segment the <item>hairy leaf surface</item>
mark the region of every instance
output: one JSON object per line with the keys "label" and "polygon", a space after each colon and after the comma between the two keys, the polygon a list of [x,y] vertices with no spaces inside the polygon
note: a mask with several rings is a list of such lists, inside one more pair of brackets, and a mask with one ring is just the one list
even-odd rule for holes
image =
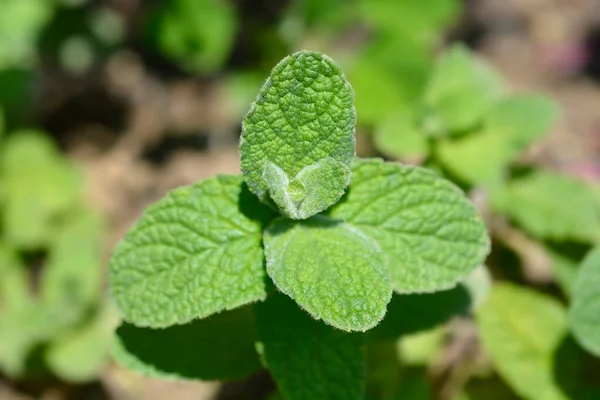
{"label": "hairy leaf surface", "polygon": [[354,154],[355,145],[354,130],[356,118],[353,104],[354,96],[352,89],[339,67],[327,56],[315,52],[301,51],[285,58],[275,67],[261,89],[255,102],[243,121],[243,131],[240,143],[241,167],[250,190],[266,203],[271,198],[286,216],[293,219],[303,219],[322,211],[333,204],[341,197],[349,183],[350,178],[348,170]]}
{"label": "hairy leaf surface", "polygon": [[199,182],[194,185],[176,189],[148,209],[115,250],[110,263],[110,282],[112,294],[125,320],[135,325],[157,328],[186,323],[196,318],[203,318],[223,310],[233,308],[265,298],[263,253],[261,246],[261,220],[255,215],[244,213],[245,208],[256,213],[269,212],[252,195],[245,195],[241,177],[235,176],[221,176]]}
{"label": "hairy leaf surface", "polygon": [[475,268],[482,263],[489,250],[489,241],[484,224],[474,207],[457,187],[428,169],[384,162],[377,159],[365,160],[356,160],[352,169],[352,184],[347,197],[332,209],[330,214],[333,218],[342,220],[375,239],[387,255],[393,287],[399,293],[429,292],[451,288]]}
{"label": "hairy leaf surface", "polygon": [[383,318],[392,292],[389,280],[389,271],[386,266],[387,260],[376,242],[351,226],[321,217],[299,222],[280,219],[275,221],[265,232],[265,254],[267,262],[267,271],[277,287],[292,298],[315,318],[342,330],[351,331],[364,331],[373,327]]}

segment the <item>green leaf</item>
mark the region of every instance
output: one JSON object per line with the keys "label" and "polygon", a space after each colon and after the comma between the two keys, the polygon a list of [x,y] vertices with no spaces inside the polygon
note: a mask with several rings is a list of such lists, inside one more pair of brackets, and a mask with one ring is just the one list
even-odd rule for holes
{"label": "green leaf", "polygon": [[220,380],[239,379],[259,370],[261,366],[255,347],[256,335],[251,307],[244,307],[211,316],[205,319],[195,320],[183,325],[174,326],[164,329],[139,328],[124,322],[116,331],[112,347],[112,355],[118,363],[133,371],[149,377],[170,380]]}
{"label": "green leaf", "polygon": [[365,354],[362,342],[362,335],[355,333],[347,333],[333,328],[313,319],[297,307],[292,300],[279,293],[272,293],[266,302],[258,304],[256,308],[257,326],[264,359],[284,398],[291,400],[355,400],[363,399],[365,383]]}
{"label": "green leaf", "polygon": [[575,337],[584,348],[593,354],[600,357],[600,247],[597,247],[587,255],[579,269],[573,290],[573,294],[570,312],[570,322],[571,328]]}
{"label": "green leaf", "polygon": [[363,126],[371,126],[376,125],[386,118],[391,114],[409,107],[406,90],[398,81],[397,76],[381,63],[376,61],[374,57],[358,57],[349,68],[348,75],[356,94],[356,109],[360,111],[357,116],[359,124]]}
{"label": "green leaf", "polygon": [[530,233],[535,236],[559,241],[566,240],[572,240],[586,242],[593,242],[600,239],[600,215],[591,188],[583,181],[563,175],[542,171],[536,171],[521,178],[512,181],[507,185],[506,190],[499,192],[492,192],[492,205],[496,212],[505,213],[512,219]]}
{"label": "green leaf", "polygon": [[387,155],[398,158],[424,158],[428,153],[429,148],[427,138],[423,132],[417,128],[412,116],[410,113],[394,113],[377,126],[375,131],[374,142],[378,150]]}
{"label": "green leaf", "polygon": [[502,82],[493,69],[483,61],[478,59],[463,45],[455,45],[446,51],[438,60],[426,89],[423,101],[428,112],[432,114],[429,118],[438,118],[444,130],[439,134],[446,135],[472,128],[480,122],[485,114],[502,93]]}
{"label": "green leaf", "polygon": [[52,240],[48,259],[43,269],[41,278],[40,299],[46,308],[54,314],[57,322],[61,321],[66,325],[75,324],[85,317],[101,297],[103,275],[103,268],[101,264],[102,250],[103,223],[100,216],[90,211],[73,210],[70,220],[60,229]]}
{"label": "green leaf", "polygon": [[432,171],[424,168],[384,162],[378,159],[356,160],[352,169],[352,183],[347,197],[330,211],[331,217],[342,220],[376,240],[387,255],[394,290],[400,293],[431,292],[453,287],[471,271],[483,262],[489,250],[489,240],[485,226],[474,207],[458,188]]}
{"label": "green leaf", "polygon": [[299,223],[279,218],[266,230],[264,240],[267,265],[267,272],[279,289],[292,298],[315,318],[335,327],[347,331],[365,331],[376,325],[385,316],[386,306],[392,296],[385,256],[376,242],[347,224],[335,222],[324,217],[316,217]]}
{"label": "green leaf", "polygon": [[113,331],[118,320],[117,311],[105,304],[98,314],[86,324],[67,334],[63,335],[49,345],[44,358],[52,372],[62,379],[69,382],[86,382],[94,380],[101,375],[109,360],[109,349]]}
{"label": "green leaf", "polygon": [[499,373],[516,392],[525,399],[536,400],[567,400],[566,396],[561,390],[554,378],[554,361],[555,353],[567,334],[567,324],[566,311],[560,303],[552,298],[533,291],[506,283],[495,284],[489,297],[478,310],[476,315],[482,341]]}
{"label": "green leaf", "polygon": [[4,0],[2,3],[2,12],[0,15],[0,69],[5,69],[12,66],[32,65],[35,60],[37,39],[39,34],[52,15],[54,6],[51,1],[41,0]]}
{"label": "green leaf", "polygon": [[257,215],[249,215],[246,210],[252,210],[256,213],[269,213],[254,197],[247,193],[240,176],[220,176],[199,182],[194,185],[176,189],[148,209],[115,250],[111,258],[109,281],[112,294],[125,320],[135,325],[157,328],[183,323],[265,298],[263,255],[261,244],[262,222]]}
{"label": "green leaf", "polygon": [[68,212],[79,200],[81,189],[79,174],[75,167],[62,158],[53,144],[43,133],[35,131],[22,131],[13,133],[5,142],[0,152],[0,178],[3,182],[4,200],[2,219],[4,238],[13,245],[29,249],[45,247],[54,235],[59,217]]}
{"label": "green leaf", "polygon": [[546,252],[549,258],[556,282],[562,291],[569,299],[573,296],[574,284],[576,280],[578,267],[578,262],[564,254],[549,248],[546,248]]}
{"label": "green leaf", "polygon": [[353,104],[353,91],[339,67],[329,58],[319,53],[303,51],[287,57],[276,66],[262,88],[243,122],[243,131],[240,143],[241,167],[250,190],[266,203],[271,198],[285,215],[293,219],[304,219],[322,211],[336,202],[343,194],[350,181],[349,165],[353,158],[355,149],[354,128],[356,119]]}
{"label": "green leaf", "polygon": [[366,333],[367,342],[377,342],[387,340],[394,340],[404,335],[421,332],[438,326],[445,323],[455,316],[468,312],[471,300],[468,292],[462,284],[450,289],[433,293],[417,294],[394,294],[388,306],[387,314],[380,324]]}
{"label": "green leaf", "polygon": [[500,136],[489,132],[483,131],[483,132],[471,135],[454,140],[441,140],[436,143],[436,155],[440,162],[451,172],[461,179],[468,183],[475,184],[495,184],[501,181],[504,176],[504,171],[510,158],[506,146],[506,140]]}
{"label": "green leaf", "polygon": [[502,99],[492,107],[486,115],[480,130],[469,136],[455,140],[444,140],[437,144],[437,155],[442,163],[448,167],[452,172],[468,183],[477,184],[493,184],[502,179],[509,162],[513,161],[526,147],[549,131],[558,116],[558,109],[555,103],[545,97],[537,95],[519,95]]}
{"label": "green leaf", "polygon": [[510,156],[514,157],[527,146],[542,137],[550,130],[558,118],[559,112],[557,104],[549,98],[541,95],[515,95],[501,100],[491,108],[484,121],[484,129],[503,138],[509,148]]}
{"label": "green leaf", "polygon": [[159,3],[156,8],[152,10],[146,25],[146,35],[149,41],[160,51],[169,58],[177,62],[190,71],[205,73],[217,70],[226,60],[234,43],[236,31],[236,16],[234,7],[226,0],[170,0]]}

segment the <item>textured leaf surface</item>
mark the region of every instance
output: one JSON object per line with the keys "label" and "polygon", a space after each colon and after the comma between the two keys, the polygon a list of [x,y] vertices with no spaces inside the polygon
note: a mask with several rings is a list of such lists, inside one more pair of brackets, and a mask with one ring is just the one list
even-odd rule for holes
{"label": "textured leaf surface", "polygon": [[256,338],[253,315],[250,306],[213,315],[205,319],[191,321],[184,325],[173,326],[165,329],[140,328],[124,322],[116,331],[111,352],[118,363],[140,374],[155,378],[173,380],[177,379],[192,380],[222,380],[242,378],[260,369],[261,365],[254,345]]}
{"label": "textured leaf surface", "polygon": [[489,297],[479,309],[476,314],[481,337],[484,345],[499,373],[516,392],[525,399],[538,400],[560,400],[567,399],[566,395],[562,392],[554,378],[554,355],[567,333],[567,319],[566,311],[562,305],[550,297],[535,292],[530,289],[517,287],[511,284],[495,284]]}
{"label": "textured leaf surface", "polygon": [[428,169],[384,162],[377,159],[355,161],[352,170],[352,183],[347,198],[331,209],[331,217],[345,221],[376,240],[387,255],[394,290],[401,293],[428,292],[450,288],[483,262],[489,250],[489,241],[484,224],[474,207],[457,187]]}
{"label": "textured leaf surface", "polygon": [[166,197],[150,207],[117,247],[112,255],[109,280],[112,294],[125,320],[136,325],[156,328],[185,323],[195,318],[202,318],[223,310],[232,308],[265,298],[263,255],[261,245],[261,221],[255,216],[251,217],[239,210],[250,209],[260,213],[265,208],[251,195],[245,195],[241,177],[231,176],[221,176],[186,187],[175,189]]}
{"label": "textured leaf surface", "polygon": [[432,114],[432,118],[439,118],[444,129],[443,134],[462,131],[471,128],[477,124],[492,105],[499,97],[502,92],[501,82],[499,78],[489,65],[478,59],[461,45],[455,45],[442,55],[436,64],[424,96],[424,104]]}
{"label": "textured leaf surface", "polygon": [[315,318],[342,330],[351,331],[364,331],[373,327],[382,319],[391,296],[391,290],[385,256],[376,242],[350,226],[321,217],[317,217],[301,222],[294,222],[283,219],[276,220],[265,232],[265,254],[267,262],[267,272],[281,291],[292,298]]}
{"label": "textured leaf surface", "polygon": [[235,38],[236,28],[235,8],[225,0],[172,0],[158,4],[151,16],[146,30],[152,43],[166,56],[176,61],[189,70],[195,72],[210,72],[220,67],[225,62]]}
{"label": "textured leaf surface", "polygon": [[262,201],[267,202],[270,196],[286,216],[296,219],[304,219],[321,211],[333,204],[341,197],[349,183],[349,173],[345,172],[354,156],[355,142],[354,136],[355,114],[353,103],[353,91],[340,69],[331,59],[319,53],[302,51],[285,58],[272,71],[243,122],[243,131],[240,144],[242,172],[249,187]]}
{"label": "textured leaf surface", "polygon": [[416,294],[394,294],[388,306],[387,314],[380,324],[366,333],[366,337],[369,342],[373,342],[396,339],[401,336],[421,332],[445,323],[455,316],[467,312],[471,304],[471,299],[468,292],[462,284],[450,289],[434,293]]}
{"label": "textured leaf surface", "polygon": [[579,269],[574,286],[573,294],[570,312],[570,324],[575,337],[583,347],[600,358],[600,246],[591,252],[585,259]]}
{"label": "textured leaf surface", "polygon": [[539,237],[557,240],[576,240],[586,242],[593,242],[600,238],[600,213],[597,207],[592,190],[585,182],[567,176],[541,171],[538,171],[511,182],[503,192],[493,193],[492,204],[497,211],[505,213],[532,234]]}
{"label": "textured leaf surface", "polygon": [[299,308],[292,300],[280,293],[274,293],[263,303],[258,304],[256,308],[258,332],[262,348],[263,357],[284,398],[288,400],[358,400],[364,398],[365,356],[361,335],[356,333],[347,333],[333,328],[313,319]]}

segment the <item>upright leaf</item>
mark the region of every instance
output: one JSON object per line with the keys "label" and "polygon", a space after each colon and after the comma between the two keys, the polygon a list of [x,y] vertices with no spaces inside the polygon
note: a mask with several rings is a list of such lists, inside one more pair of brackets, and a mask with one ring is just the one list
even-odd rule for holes
{"label": "upright leaf", "polygon": [[155,378],[171,380],[216,380],[239,379],[259,370],[261,366],[255,347],[256,334],[251,307],[246,307],[213,315],[205,319],[195,320],[183,325],[174,326],[163,329],[140,328],[124,322],[116,331],[112,347],[112,355],[118,363],[140,374]]}
{"label": "upright leaf", "polygon": [[567,396],[563,393],[554,377],[554,362],[555,354],[567,333],[567,324],[566,311],[562,305],[550,297],[535,292],[530,289],[518,287],[507,283],[494,285],[489,297],[479,309],[476,314],[482,341],[499,373],[518,394],[527,400],[567,400]]}
{"label": "upright leaf", "polygon": [[271,198],[285,215],[293,219],[304,219],[322,211],[336,202],[343,194],[350,181],[349,165],[353,158],[355,145],[354,130],[356,118],[353,103],[354,93],[339,67],[329,58],[319,53],[302,51],[285,58],[272,71],[243,122],[243,131],[240,143],[241,167],[250,190],[266,203]]}
{"label": "upright leaf", "polygon": [[347,197],[330,211],[331,217],[344,221],[378,242],[387,255],[394,290],[400,293],[430,292],[451,288],[475,268],[482,263],[489,250],[489,241],[484,224],[474,207],[457,187],[428,169],[383,162],[377,159],[365,160],[356,160],[352,169],[352,184]]}
{"label": "upright leaf", "polygon": [[125,320],[135,325],[158,328],[184,323],[251,302],[265,298],[263,254],[261,244],[261,220],[241,211],[246,208],[259,212],[265,208],[252,196],[245,196],[241,176],[220,176],[173,190],[169,195],[149,208],[116,248],[111,258],[109,280],[112,294]]}
{"label": "upright leaf", "polygon": [[600,246],[588,254],[579,269],[573,290],[572,301],[570,311],[570,320],[571,328],[575,337],[582,346],[595,355],[600,357]]}
{"label": "upright leaf", "polygon": [[257,305],[257,324],[263,357],[284,398],[288,400],[363,400],[365,383],[365,356],[361,335],[356,333],[347,333],[333,328],[313,319],[305,313],[290,299],[280,293],[273,293],[265,302]]}
{"label": "upright leaf", "polygon": [[375,241],[350,226],[322,217],[317,217],[298,223],[283,219],[276,220],[265,232],[265,254],[267,262],[267,271],[277,287],[292,298],[315,318],[335,327],[347,331],[364,331],[373,327],[382,319],[391,296],[391,290],[385,256]]}
{"label": "upright leaf", "polygon": [[504,192],[492,192],[492,204],[496,211],[503,212],[532,234],[539,237],[561,241],[566,240],[572,240],[584,242],[594,242],[600,239],[600,212],[596,204],[591,188],[583,181],[563,175],[541,171],[537,171],[528,175],[510,182]]}

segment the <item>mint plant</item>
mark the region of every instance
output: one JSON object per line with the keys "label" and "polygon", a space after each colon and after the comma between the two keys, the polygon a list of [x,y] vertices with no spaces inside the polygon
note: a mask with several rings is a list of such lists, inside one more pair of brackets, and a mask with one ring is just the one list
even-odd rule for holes
{"label": "mint plant", "polygon": [[[124,320],[116,332],[113,353],[117,361],[142,374],[169,379],[237,379],[260,369],[260,358],[276,381],[285,399],[361,399],[364,391],[364,345],[369,336],[360,334],[375,327],[383,320],[391,300],[402,308],[408,298],[446,293],[483,262],[490,248],[486,228],[473,205],[455,185],[425,168],[354,157],[354,133],[356,117],[352,87],[333,60],[317,52],[301,51],[283,59],[272,71],[244,119],[240,146],[242,175],[211,178],[174,190],[149,208],[113,251],[109,269],[110,292]],[[401,328],[402,313],[390,312],[391,321],[382,336]]]}

